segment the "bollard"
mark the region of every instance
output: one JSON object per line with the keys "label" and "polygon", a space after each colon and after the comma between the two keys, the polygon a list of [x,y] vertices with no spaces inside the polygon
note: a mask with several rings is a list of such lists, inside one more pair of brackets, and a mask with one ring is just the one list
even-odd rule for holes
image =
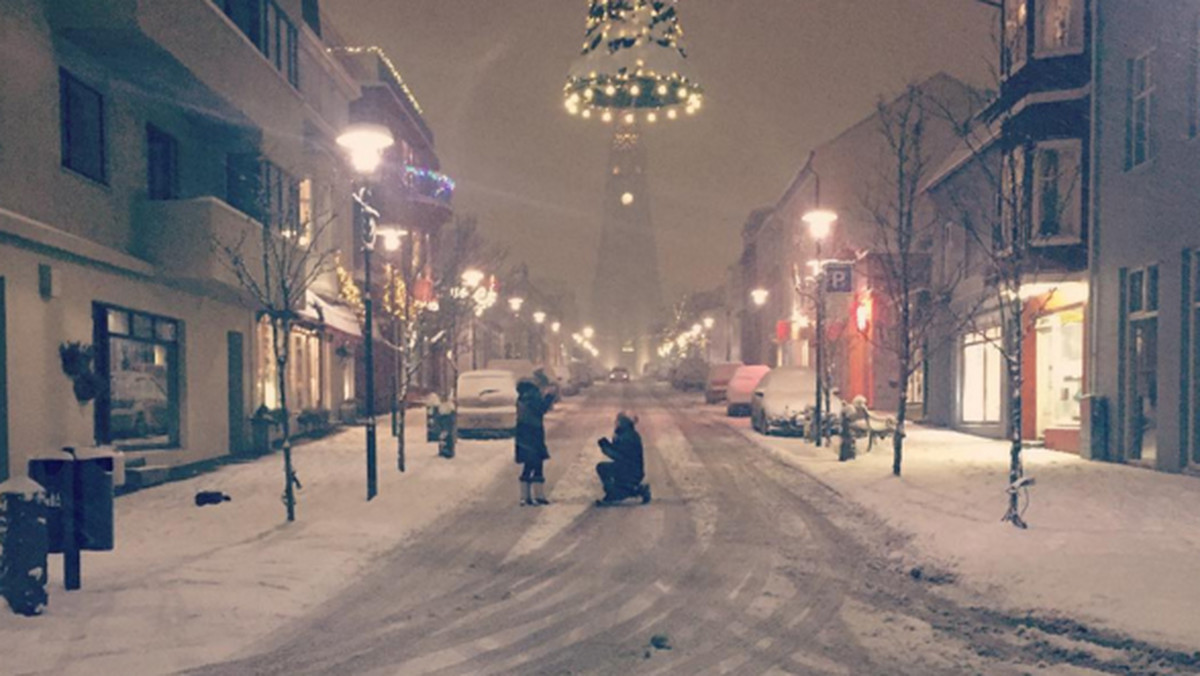
{"label": "bollard", "polygon": [[843,462],[855,459],[856,455],[854,436],[847,406],[843,406],[840,415],[840,432],[839,461]]}
{"label": "bollard", "polygon": [[41,485],[26,477],[18,477],[0,484],[0,595],[4,596],[13,612],[27,616],[40,615],[48,601],[46,590],[49,542],[47,518],[47,494]]}

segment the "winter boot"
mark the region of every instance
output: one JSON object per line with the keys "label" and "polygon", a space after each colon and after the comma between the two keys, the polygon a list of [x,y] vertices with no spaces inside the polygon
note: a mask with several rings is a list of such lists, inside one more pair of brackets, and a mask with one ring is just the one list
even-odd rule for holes
{"label": "winter boot", "polygon": [[544,483],[539,482],[532,484],[533,503],[539,505],[549,505],[550,501],[545,497],[544,490]]}
{"label": "winter boot", "polygon": [[525,506],[536,505],[531,496],[531,485],[529,482],[521,481],[521,498],[520,505]]}
{"label": "winter boot", "polygon": [[639,491],[642,499],[642,504],[646,504],[650,502],[652,498],[650,485],[648,483],[644,483],[639,487]]}

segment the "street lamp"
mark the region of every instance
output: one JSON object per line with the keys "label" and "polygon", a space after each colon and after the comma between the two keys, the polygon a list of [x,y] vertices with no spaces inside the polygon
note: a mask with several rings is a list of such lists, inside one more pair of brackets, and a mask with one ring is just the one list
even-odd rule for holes
{"label": "street lamp", "polygon": [[362,179],[353,196],[356,207],[354,214],[361,232],[364,261],[364,330],[366,385],[366,447],[367,501],[373,500],[377,493],[376,439],[374,401],[373,308],[371,276],[371,255],[375,246],[379,212],[369,204],[371,196],[367,178],[381,165],[384,150],[394,144],[394,138],[390,130],[381,124],[357,123],[349,126],[337,139],[337,144],[348,151],[352,165]]}
{"label": "street lamp", "polygon": [[806,212],[801,218],[809,227],[809,232],[815,243],[816,261],[817,304],[816,313],[816,401],[814,421],[816,431],[815,443],[819,448],[822,444],[823,428],[823,403],[828,397],[825,379],[824,352],[824,332],[826,283],[821,248],[822,241],[830,235],[832,227],[839,217],[834,211],[819,208],[819,182],[817,192],[817,208]]}
{"label": "street lamp", "polygon": [[554,321],[551,325],[552,332],[556,334],[560,333],[562,326],[560,322]]}
{"label": "street lamp", "polygon": [[710,330],[715,326],[715,319],[712,317],[705,317],[703,320],[703,325],[705,329]]}
{"label": "street lamp", "polygon": [[485,277],[485,273],[477,269],[472,268],[464,271],[461,275],[461,280],[466,288],[473,290],[479,287]]}
{"label": "street lamp", "polygon": [[509,308],[515,313],[519,313],[524,303],[524,299],[520,297],[512,297],[508,299]]}
{"label": "street lamp", "polygon": [[[464,287],[470,292],[469,294],[472,299],[476,299],[476,293],[485,278],[485,273],[477,269],[469,268],[461,273],[460,278]],[[471,366],[472,370],[478,370],[477,360],[476,337],[476,320],[477,312],[472,312],[468,319],[469,325],[469,341],[471,353]]]}
{"label": "street lamp", "polygon": [[768,302],[770,291],[763,288],[758,288],[751,291],[750,293],[753,303],[758,307],[763,307]]}
{"label": "street lamp", "polygon": [[582,330],[583,337],[589,340],[595,336],[595,329],[590,326],[585,326]]}

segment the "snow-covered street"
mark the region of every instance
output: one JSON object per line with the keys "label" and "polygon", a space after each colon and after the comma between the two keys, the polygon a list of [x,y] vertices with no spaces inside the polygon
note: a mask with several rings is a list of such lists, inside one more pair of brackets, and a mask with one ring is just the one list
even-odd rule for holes
{"label": "snow-covered street", "polygon": [[[49,612],[35,619],[0,614],[5,673],[168,673],[198,669],[205,673],[998,673],[1192,673],[1199,669],[1194,593],[1178,586],[1200,543],[1193,479],[1092,463],[1050,452],[1031,451],[1028,465],[1038,479],[1025,533],[999,522],[1004,469],[1002,445],[942,431],[912,430],[903,480],[891,478],[889,448],[879,448],[848,464],[799,440],[758,437],[743,424],[659,385],[601,386],[560,406],[550,417],[549,508],[518,508],[511,441],[464,441],[453,461],[437,458],[416,412],[411,417],[408,473],[400,476],[388,461],[377,501],[363,501],[362,434],[358,428],[296,449],[302,489],[298,522],[286,526],[278,499],[279,457],[269,457],[118,499],[118,550],[84,556],[84,590],[66,594],[54,569]],[[654,503],[596,509],[595,439],[607,433],[617,408],[635,409],[641,416]],[[1116,498],[1117,484],[1176,506],[1177,519],[1167,519],[1161,503]],[[224,490],[234,501],[197,509],[191,497],[204,489]]]}

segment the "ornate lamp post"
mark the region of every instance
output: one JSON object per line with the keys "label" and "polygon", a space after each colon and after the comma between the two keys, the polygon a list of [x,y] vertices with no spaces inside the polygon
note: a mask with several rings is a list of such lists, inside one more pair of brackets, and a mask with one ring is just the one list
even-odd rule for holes
{"label": "ornate lamp post", "polygon": [[[461,281],[465,289],[474,297],[485,277],[485,272],[472,268],[464,271],[461,275]],[[477,360],[476,337],[476,312],[472,312],[470,317],[468,318],[469,342],[471,353],[471,366],[472,370],[478,370]]]}
{"label": "ornate lamp post", "polygon": [[350,126],[338,137],[337,143],[349,152],[352,165],[362,178],[354,192],[356,228],[361,232],[364,261],[364,308],[366,391],[366,445],[367,501],[372,500],[377,494],[377,476],[373,338],[373,300],[371,276],[371,256],[378,236],[377,225],[380,214],[370,203],[371,194],[368,179],[381,164],[383,151],[394,144],[394,137],[388,128],[379,124],[359,123]]}

